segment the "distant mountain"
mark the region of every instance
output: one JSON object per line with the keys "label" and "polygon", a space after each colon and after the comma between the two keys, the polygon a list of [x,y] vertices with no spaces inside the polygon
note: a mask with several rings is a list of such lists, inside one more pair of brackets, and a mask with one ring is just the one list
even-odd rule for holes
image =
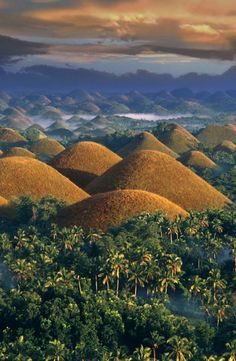
{"label": "distant mountain", "polygon": [[75,92],[76,89],[83,89],[83,98],[88,100],[88,96],[87,91],[96,92],[106,92],[113,93],[135,91],[148,93],[164,90],[168,91],[176,89],[183,89],[174,94],[186,100],[191,99],[191,91],[201,92],[199,96],[204,96],[205,92],[210,91],[218,91],[231,90],[233,95],[236,88],[236,66],[232,67],[224,73],[220,75],[214,75],[193,73],[189,73],[176,78],[169,74],[159,74],[141,70],[134,73],[126,73],[121,75],[89,69],[83,69],[59,68],[51,66],[40,65],[26,68],[16,73],[7,72],[0,67],[0,91],[9,91],[13,92],[26,91],[36,91],[60,93],[71,92],[72,96],[76,94],[81,98],[81,91]]}

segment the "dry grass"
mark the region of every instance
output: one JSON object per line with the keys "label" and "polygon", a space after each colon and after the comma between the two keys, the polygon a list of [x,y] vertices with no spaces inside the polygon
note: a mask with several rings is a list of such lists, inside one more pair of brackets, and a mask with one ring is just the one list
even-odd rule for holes
{"label": "dry grass", "polygon": [[227,126],[228,128],[233,130],[236,131],[236,124],[227,124]]}
{"label": "dry grass", "polygon": [[10,128],[0,128],[0,143],[11,143],[26,142],[26,139],[16,131]]}
{"label": "dry grass", "polygon": [[0,207],[5,207],[8,203],[7,199],[4,198],[0,196]]}
{"label": "dry grass", "polygon": [[187,210],[192,209],[201,210],[209,208],[221,208],[230,202],[226,197],[186,167],[176,160],[163,153],[155,151],[141,151],[131,154],[130,156],[114,166],[101,176],[90,183],[86,189],[91,194],[100,193],[120,189],[142,189],[162,196],[177,204]]}
{"label": "dry grass", "polygon": [[79,203],[73,205],[63,210],[59,218],[59,225],[68,226],[74,225],[81,226],[84,228],[92,228],[105,230],[110,226],[115,226],[120,224],[126,220],[144,212],[152,213],[160,211],[166,214],[169,219],[174,220],[178,214],[185,217],[189,214],[188,213],[175,204],[162,197],[155,194],[139,190],[119,190],[111,192],[98,194]]}
{"label": "dry grass", "polygon": [[35,159],[24,157],[8,157],[0,159],[0,194],[8,200],[22,195],[27,194],[37,199],[47,195],[50,195],[67,202],[71,204],[82,200],[88,197],[88,194],[75,185],[73,183],[51,167]]}
{"label": "dry grass", "polygon": [[118,152],[122,157],[126,157],[133,152],[144,150],[154,150],[162,152],[176,159],[178,156],[177,154],[165,145],[158,140],[155,136],[148,132],[144,132],[138,135],[126,145],[119,150]]}
{"label": "dry grass", "polygon": [[5,157],[14,156],[20,156],[25,157],[36,158],[36,155],[27,149],[26,148],[18,147],[13,147],[3,153],[4,158]]}
{"label": "dry grass", "polygon": [[65,150],[57,156],[52,160],[51,165],[74,182],[81,187],[84,187],[96,177],[102,174],[115,164],[119,162],[122,158],[105,147],[97,143],[93,142],[85,141],[87,142],[81,142],[70,147]]}
{"label": "dry grass", "polygon": [[198,135],[198,140],[202,143],[207,147],[213,148],[214,147],[221,144],[222,142],[226,140],[231,141],[235,143],[236,141],[236,130],[229,126],[217,125],[210,125],[200,131]]}
{"label": "dry grass", "polygon": [[161,141],[175,152],[181,154],[196,148],[199,142],[192,134],[182,127],[176,124],[169,124],[165,129],[163,132],[158,135],[158,139]]}
{"label": "dry grass", "polygon": [[223,151],[228,153],[232,153],[236,152],[236,144],[235,144],[231,141],[225,141],[223,142],[215,148],[216,150]]}
{"label": "dry grass", "polygon": [[30,151],[34,153],[39,156],[44,156],[50,158],[51,158],[62,152],[65,148],[62,144],[60,144],[57,140],[49,138],[44,138],[32,144]]}
{"label": "dry grass", "polygon": [[190,166],[192,166],[196,168],[205,169],[213,169],[217,167],[216,163],[214,162],[208,157],[203,153],[199,151],[190,151],[186,153],[185,153],[181,156],[179,160],[185,165]]}

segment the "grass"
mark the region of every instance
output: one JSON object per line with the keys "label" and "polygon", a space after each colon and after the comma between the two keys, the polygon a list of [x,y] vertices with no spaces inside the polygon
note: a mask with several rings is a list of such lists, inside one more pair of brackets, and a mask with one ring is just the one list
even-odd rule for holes
{"label": "grass", "polygon": [[86,191],[91,194],[100,193],[120,189],[136,189],[145,190],[162,196],[177,204],[187,210],[203,210],[209,208],[221,208],[230,202],[226,197],[201,178],[186,167],[176,160],[163,153],[155,151],[141,151],[131,154],[130,156],[114,166],[101,176],[97,178],[86,187]]}
{"label": "grass", "polygon": [[190,166],[201,169],[213,169],[217,167],[216,163],[214,162],[208,157],[203,153],[199,151],[190,151],[186,153],[185,153],[181,156],[179,160],[185,165]]}
{"label": "grass", "polygon": [[168,124],[163,131],[158,134],[158,139],[161,141],[175,152],[181,154],[186,152],[189,150],[195,149],[198,145],[199,142],[192,134],[182,127],[176,124]]}
{"label": "grass", "polygon": [[57,140],[49,138],[45,138],[41,139],[31,145],[30,150],[32,152],[39,156],[43,156],[51,158],[62,152],[65,148],[62,144],[60,144]]}
{"label": "grass", "polygon": [[216,147],[216,150],[222,151],[230,153],[232,153],[236,152],[236,144],[235,144],[231,141],[226,141],[228,140],[224,141]]}
{"label": "grass", "polygon": [[1,171],[0,176],[0,192],[1,196],[9,200],[15,197],[18,197],[24,194],[27,194],[36,199],[40,198],[47,195],[50,195],[62,200],[70,204],[80,201],[88,197],[88,194],[75,185],[68,179],[51,167],[35,159],[24,157],[6,157],[0,159],[0,167]]}
{"label": "grass", "polygon": [[175,152],[159,141],[155,136],[148,132],[144,132],[139,134],[132,140],[126,145],[119,150],[118,152],[122,157],[126,157],[127,156],[133,152],[143,150],[154,150],[162,152],[167,154],[173,157],[173,158],[177,158],[178,156]]}
{"label": "grass", "polygon": [[197,137],[198,137],[199,141],[204,144],[204,146],[208,147],[213,148],[219,145],[224,141],[226,140],[231,141],[235,143],[236,141],[236,130],[229,126],[219,125],[210,125],[205,128],[201,130],[200,131]]}
{"label": "grass", "polygon": [[102,174],[115,164],[119,162],[122,158],[105,147],[95,142],[85,141],[76,144],[68,148],[61,153],[52,160],[51,165],[74,182],[76,184],[83,188],[96,177]]}
{"label": "grass", "polygon": [[185,217],[189,214],[188,213],[175,204],[162,197],[155,194],[139,190],[118,190],[110,192],[99,194],[64,209],[61,214],[58,221],[59,225],[67,226],[76,225],[85,228],[92,228],[105,230],[110,226],[114,226],[119,225],[126,220],[144,212],[152,213],[160,211],[166,214],[169,219],[175,219],[178,214]]}
{"label": "grass", "polygon": [[11,143],[26,142],[26,139],[16,131],[10,128],[0,128],[0,143]]}
{"label": "grass", "polygon": [[4,152],[3,155],[4,157],[15,156],[21,156],[25,157],[36,158],[36,155],[27,149],[26,148],[18,147],[12,147]]}

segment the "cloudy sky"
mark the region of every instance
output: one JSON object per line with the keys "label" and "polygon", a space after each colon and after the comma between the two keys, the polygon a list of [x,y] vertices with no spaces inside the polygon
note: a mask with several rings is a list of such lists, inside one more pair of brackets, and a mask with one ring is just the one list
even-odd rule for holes
{"label": "cloudy sky", "polygon": [[221,73],[236,63],[236,11],[235,0],[101,0],[0,0],[0,65],[16,70],[22,67],[38,64],[46,64],[71,67],[84,67],[121,73],[144,69],[156,72],[169,72],[177,75],[192,71],[214,73]]}

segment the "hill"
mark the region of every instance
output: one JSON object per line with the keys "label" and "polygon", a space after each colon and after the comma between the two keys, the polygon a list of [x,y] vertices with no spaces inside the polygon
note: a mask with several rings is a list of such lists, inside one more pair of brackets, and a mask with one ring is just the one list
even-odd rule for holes
{"label": "hill", "polygon": [[122,160],[119,156],[111,151],[107,148],[97,143],[87,141],[78,143],[66,149],[51,161],[51,165],[74,182],[76,184],[82,187],[86,186],[90,182],[96,177],[102,174],[115,164]]}
{"label": "hill", "polygon": [[86,189],[91,194],[100,193],[118,189],[142,189],[162,196],[177,204],[187,210],[191,209],[202,210],[209,208],[223,208],[229,201],[226,197],[186,167],[176,160],[163,153],[155,151],[141,151],[132,154],[127,158],[111,168],[105,173],[90,183]]}
{"label": "hill", "polygon": [[208,125],[207,127],[202,129],[198,134],[197,137],[200,142],[204,144],[204,146],[208,147],[213,148],[220,144],[224,141],[226,140],[231,141],[234,143],[236,142],[236,130],[231,127],[222,125]]}
{"label": "hill", "polygon": [[64,209],[59,218],[59,225],[68,226],[74,225],[81,226],[84,228],[92,228],[105,230],[110,226],[115,226],[120,224],[126,220],[144,212],[152,213],[160,211],[166,214],[169,219],[175,219],[177,215],[187,216],[188,213],[175,204],[162,197],[155,194],[139,190],[117,190],[111,192],[99,194]]}
{"label": "hill", "polygon": [[36,158],[36,155],[27,149],[26,148],[18,147],[12,147],[4,152],[3,155],[4,157],[15,156],[21,156],[25,157]]}
{"label": "hill", "polygon": [[236,152],[236,144],[231,141],[226,141],[228,140],[224,141],[220,144],[215,147],[216,152],[217,151],[221,151],[229,153],[233,153]]}
{"label": "hill", "polygon": [[0,194],[8,200],[12,198],[27,194],[35,198],[40,198],[47,195],[50,195],[70,203],[74,203],[82,200],[88,197],[88,194],[79,188],[53,168],[35,159],[24,157],[6,157],[0,159]]}
{"label": "hill", "polygon": [[52,158],[63,151],[64,149],[65,151],[65,147],[56,140],[54,139],[48,138],[44,138],[32,144],[30,148],[31,152],[32,152],[41,157],[50,158]]}
{"label": "hill", "polygon": [[0,196],[0,207],[3,207],[7,205],[8,203],[8,201],[4,198]]}
{"label": "hill", "polygon": [[192,166],[196,168],[205,169],[213,169],[217,167],[216,163],[214,162],[208,157],[203,153],[199,151],[190,151],[185,153],[178,159],[183,163],[183,164],[188,166]]}
{"label": "hill", "polygon": [[130,153],[142,150],[154,150],[162,152],[167,154],[173,157],[173,158],[177,158],[178,156],[177,154],[158,140],[155,136],[148,132],[144,132],[139,134],[132,140],[126,145],[119,150],[118,153],[119,154],[123,157],[127,157]]}
{"label": "hill", "polygon": [[26,142],[26,139],[16,131],[10,128],[0,128],[0,143],[15,143]]}
{"label": "hill", "polygon": [[168,124],[162,129],[159,127],[157,134],[156,134],[159,140],[164,143],[167,147],[171,148],[174,152],[181,154],[194,149],[198,146],[199,141],[189,132],[185,129],[179,125],[175,124]]}

